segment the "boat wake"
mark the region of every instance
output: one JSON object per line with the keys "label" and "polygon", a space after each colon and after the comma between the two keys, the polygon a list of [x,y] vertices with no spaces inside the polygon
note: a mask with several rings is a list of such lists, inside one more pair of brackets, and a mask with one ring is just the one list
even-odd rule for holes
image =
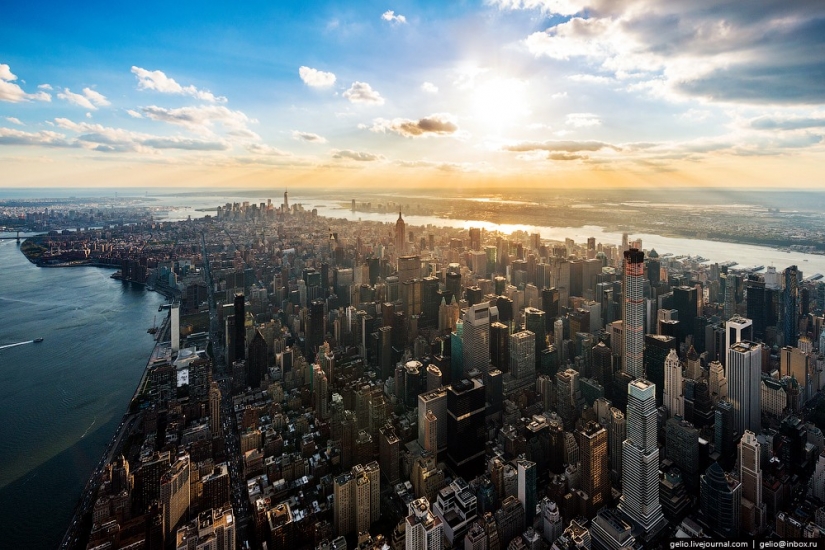
{"label": "boat wake", "polygon": [[18,346],[34,343],[34,340],[31,340],[27,341],[10,344],[0,346],[0,350]]}
{"label": "boat wake", "polygon": [[96,422],[96,416],[95,416],[91,424],[81,436],[81,439],[85,437],[88,433],[91,428],[93,427]]}

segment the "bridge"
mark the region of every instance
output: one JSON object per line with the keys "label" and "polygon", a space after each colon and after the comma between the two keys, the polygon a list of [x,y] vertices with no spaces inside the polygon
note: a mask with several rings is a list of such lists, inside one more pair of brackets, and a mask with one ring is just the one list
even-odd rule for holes
{"label": "bridge", "polygon": [[20,235],[20,231],[16,231],[16,236],[0,236],[0,240],[9,240],[16,239],[18,245],[21,241]]}

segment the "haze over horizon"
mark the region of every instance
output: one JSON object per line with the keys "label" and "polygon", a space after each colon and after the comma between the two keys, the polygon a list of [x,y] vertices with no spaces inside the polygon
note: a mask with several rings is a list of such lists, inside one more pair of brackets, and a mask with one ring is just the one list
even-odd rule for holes
{"label": "haze over horizon", "polygon": [[237,7],[220,3],[111,5],[105,3],[6,5],[0,25],[0,187],[259,188],[269,187],[452,188],[471,193],[475,189],[638,187],[821,188],[825,145],[825,4],[816,1],[735,3],[708,0],[681,4],[650,0],[488,0],[484,2],[364,2],[342,6],[335,2],[277,3],[256,2]]}

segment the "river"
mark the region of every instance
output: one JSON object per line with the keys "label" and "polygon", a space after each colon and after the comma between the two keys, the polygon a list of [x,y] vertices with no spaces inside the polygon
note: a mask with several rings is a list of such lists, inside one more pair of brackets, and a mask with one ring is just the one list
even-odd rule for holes
{"label": "river", "polygon": [[[145,366],[154,341],[146,332],[164,298],[139,286],[110,279],[112,270],[90,267],[38,269],[23,256],[14,240],[0,240],[0,263],[3,267],[0,296],[0,477],[0,527],[3,548],[56,549],[72,517],[73,511],[86,483],[121,420]],[[40,344],[31,341],[38,337],[45,339]]]}

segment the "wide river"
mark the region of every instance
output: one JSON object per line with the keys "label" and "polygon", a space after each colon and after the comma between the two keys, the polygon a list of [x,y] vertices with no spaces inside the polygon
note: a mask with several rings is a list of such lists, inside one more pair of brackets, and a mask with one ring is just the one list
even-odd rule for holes
{"label": "wide river", "polygon": [[[119,424],[146,364],[154,340],[145,330],[151,326],[163,297],[140,287],[110,279],[112,270],[92,267],[44,269],[34,266],[23,256],[14,240],[0,240],[0,313],[0,500],[1,548],[56,549],[88,479]],[[43,337],[42,343],[32,343],[32,339]]]}

